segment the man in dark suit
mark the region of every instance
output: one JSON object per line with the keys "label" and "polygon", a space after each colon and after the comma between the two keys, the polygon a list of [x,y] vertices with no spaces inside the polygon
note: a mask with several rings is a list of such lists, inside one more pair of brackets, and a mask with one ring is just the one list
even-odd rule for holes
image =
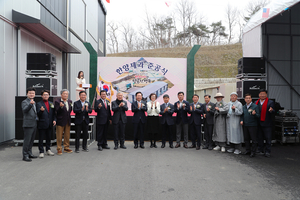
{"label": "man in dark suit", "polygon": [[146,118],[145,113],[147,111],[147,107],[146,102],[142,101],[142,97],[143,97],[141,92],[136,92],[135,97],[136,95],[136,101],[134,101],[131,105],[131,109],[134,114],[132,120],[134,131],[134,148],[137,149],[138,147],[138,138],[140,141],[140,146],[143,150],[144,148],[144,137],[143,133],[144,129],[144,126],[146,122]]}
{"label": "man in dark suit", "polygon": [[[189,113],[192,115],[189,117],[190,130],[192,142],[192,145],[189,147],[191,148],[195,148],[196,146],[196,150],[200,150],[201,143],[202,139],[201,127],[202,121],[202,117],[201,119],[204,110],[202,104],[198,102],[199,98],[200,97],[196,94],[194,94],[192,98],[193,102],[190,105]],[[197,140],[197,147],[196,144],[196,138]]]}
{"label": "man in dark suit", "polygon": [[174,125],[174,121],[172,117],[172,116],[174,112],[174,104],[173,106],[170,102],[169,104],[169,95],[165,94],[163,97],[164,103],[160,106],[160,110],[161,110],[159,114],[162,115],[161,119],[162,131],[162,143],[161,148],[163,148],[165,147],[166,139],[168,136],[169,143],[169,147],[172,148],[173,148],[173,139],[172,126]]}
{"label": "man in dark suit", "polygon": [[205,104],[203,104],[204,110],[204,130],[205,146],[202,148],[205,149],[212,150],[213,148],[213,143],[212,139],[214,124],[214,120],[215,104],[211,102],[211,97],[210,95],[206,95],[204,96],[205,102]]}
{"label": "man in dark suit", "polygon": [[56,131],[57,149],[57,153],[58,155],[62,155],[62,135],[64,135],[64,144],[63,142],[64,148],[64,152],[67,153],[72,153],[73,151],[69,148],[70,144],[69,145],[70,133],[71,118],[70,114],[72,110],[72,101],[68,99],[69,93],[70,92],[66,89],[62,89],[64,90],[61,90],[61,99],[56,100],[54,104],[54,109],[55,107],[57,121],[56,124]]}
{"label": "man in dark suit", "polygon": [[73,110],[75,114],[75,122],[74,120],[75,126],[76,137],[75,142],[75,152],[78,153],[79,153],[79,144],[81,132],[83,133],[83,140],[82,145],[83,151],[87,152],[89,151],[87,147],[88,130],[89,122],[89,113],[92,113],[92,111],[90,103],[87,101],[86,100],[86,96],[87,96],[85,91],[80,91],[79,94],[79,98],[81,99],[75,102],[74,103],[74,108]]}
{"label": "man in dark suit", "polygon": [[[246,150],[246,151],[241,154],[245,155],[250,154],[250,157],[254,157],[256,153],[257,145],[257,133],[258,119],[260,118],[260,114],[258,106],[256,104],[252,103],[252,99],[251,94],[246,94],[245,96],[245,100],[246,104],[243,107],[243,113],[241,117],[241,120],[240,124],[243,125],[243,131]],[[252,140],[252,148],[250,148],[250,140]]]}
{"label": "man in dark suit", "polygon": [[24,134],[23,149],[22,154],[23,152],[23,160],[28,162],[32,161],[31,158],[37,158],[37,156],[34,156],[32,152],[32,148],[36,132],[37,123],[38,117],[37,115],[36,104],[34,100],[35,94],[35,89],[33,88],[27,88],[26,93],[27,93],[27,97],[26,99],[22,101],[21,105],[23,114],[23,128]]}
{"label": "man in dark suit", "polygon": [[50,148],[51,140],[51,134],[53,130],[53,126],[57,125],[56,124],[56,121],[54,107],[53,103],[50,101],[48,101],[50,95],[50,91],[48,90],[42,90],[41,94],[42,100],[43,101],[38,102],[37,105],[37,111],[39,119],[37,125],[39,132],[39,150],[40,154],[39,157],[42,158],[44,157],[44,150],[43,143],[44,137],[46,140],[46,151],[47,155],[51,156],[55,156],[54,155]]}
{"label": "man in dark suit", "polygon": [[175,147],[176,148],[180,147],[180,143],[182,130],[183,128],[184,138],[184,142],[183,146],[186,148],[188,148],[187,144],[188,142],[188,116],[187,114],[189,110],[189,102],[185,101],[184,98],[184,93],[182,92],[178,92],[178,97],[179,101],[175,102],[174,107],[174,112],[177,113],[176,120],[176,141],[177,143]]}
{"label": "man in dark suit", "polygon": [[120,148],[126,149],[125,144],[124,146],[125,140],[125,126],[127,122],[127,117],[125,111],[129,110],[128,109],[126,101],[123,100],[123,93],[119,92],[117,94],[117,98],[116,100],[112,102],[112,110],[114,113],[113,112],[112,122],[114,126],[114,141],[115,145],[114,149],[116,150],[118,149],[118,145],[119,137],[118,137],[120,134]]}
{"label": "man in dark suit", "polygon": [[[273,101],[268,99],[267,94],[267,90],[263,89],[259,91],[259,100],[256,102],[256,106],[257,104],[261,115],[260,116],[258,127],[258,148],[259,154],[263,154],[264,152],[265,157],[270,157],[271,150],[272,130],[272,116],[275,112],[273,108],[274,108],[274,103]],[[264,146],[264,138],[266,141],[266,145],[264,149]]]}
{"label": "man in dark suit", "polygon": [[106,149],[110,149],[107,144],[107,137],[106,139],[109,124],[111,124],[112,123],[111,118],[111,112],[109,103],[106,99],[107,94],[106,90],[101,90],[100,92],[100,96],[101,98],[95,102],[95,110],[97,113],[96,121],[97,123],[97,139],[98,143],[97,143],[99,152],[100,150],[101,152],[103,148]]}

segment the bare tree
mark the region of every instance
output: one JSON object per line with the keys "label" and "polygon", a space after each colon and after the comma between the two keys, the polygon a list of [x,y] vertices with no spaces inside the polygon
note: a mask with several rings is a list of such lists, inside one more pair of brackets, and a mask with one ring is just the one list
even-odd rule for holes
{"label": "bare tree", "polygon": [[183,37],[181,38],[183,43],[183,45],[187,46],[187,42],[185,38],[187,38],[189,39],[188,43],[191,47],[191,39],[187,30],[194,22],[193,20],[197,17],[194,17],[197,15],[196,8],[194,1],[188,0],[180,0],[176,7],[176,12],[177,10],[179,20],[182,26],[182,31],[180,34],[188,37]]}
{"label": "bare tree", "polygon": [[134,41],[135,32],[133,28],[128,24],[130,23],[122,23],[121,28],[121,30],[120,30],[123,36],[123,38],[125,42],[125,46],[124,50],[128,52],[133,51],[134,46],[133,39]]}
{"label": "bare tree", "polygon": [[234,36],[233,35],[234,28],[238,22],[238,11],[236,7],[232,7],[228,2],[225,12],[228,25],[229,32],[228,37],[228,44],[230,44]]}
{"label": "bare tree", "polygon": [[118,24],[117,24],[113,22],[110,22],[107,24],[108,28],[107,32],[109,37],[108,36],[109,46],[112,54],[113,53],[119,53],[119,49],[118,36],[117,32],[119,28]]}

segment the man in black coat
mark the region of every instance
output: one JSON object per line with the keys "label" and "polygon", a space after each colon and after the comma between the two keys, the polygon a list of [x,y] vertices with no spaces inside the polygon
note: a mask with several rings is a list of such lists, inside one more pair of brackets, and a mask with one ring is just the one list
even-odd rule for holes
{"label": "man in black coat", "polygon": [[50,91],[48,90],[43,90],[41,93],[42,101],[38,102],[37,105],[37,111],[39,119],[37,125],[39,132],[39,150],[40,154],[39,157],[42,158],[44,157],[44,152],[43,143],[44,137],[46,140],[46,151],[47,155],[51,156],[55,156],[54,155],[50,148],[51,142],[51,134],[53,130],[53,126],[57,125],[56,124],[56,121],[54,108],[54,104],[50,101],[48,101],[50,95]]}
{"label": "man in black coat", "polygon": [[173,106],[170,102],[169,104],[169,95],[165,94],[163,97],[164,103],[160,106],[160,110],[161,110],[159,114],[162,115],[160,122],[161,122],[162,128],[162,143],[161,148],[164,148],[165,146],[167,136],[169,140],[169,147],[172,148],[173,148],[173,139],[172,126],[174,125],[174,121],[172,117],[172,116],[174,112],[174,104]]}
{"label": "man in black coat", "polygon": [[214,124],[214,120],[215,104],[211,102],[211,97],[210,95],[206,95],[204,96],[205,102],[203,105],[204,109],[204,130],[205,146],[202,148],[205,149],[212,150],[213,148],[213,143],[212,139]]}
{"label": "man in black coat", "polygon": [[32,152],[32,148],[36,132],[37,123],[38,117],[37,115],[36,104],[34,100],[35,94],[35,89],[31,87],[26,89],[26,94],[27,92],[27,97],[24,101],[23,99],[21,106],[22,106],[23,120],[23,129],[24,133],[23,150],[22,149],[23,156],[23,160],[27,162],[33,161],[30,159],[32,158],[37,158],[37,156],[34,156]]}
{"label": "man in black coat", "polygon": [[111,124],[112,123],[111,118],[111,112],[109,102],[106,100],[107,94],[106,90],[101,90],[100,92],[100,96],[101,98],[95,102],[95,110],[97,113],[96,122],[97,120],[97,138],[98,144],[97,142],[98,148],[98,150],[102,151],[103,147],[105,149],[110,149],[107,144],[107,133],[109,124]]}
{"label": "man in black coat", "polygon": [[[189,147],[191,148],[195,148],[196,146],[196,150],[200,150],[201,143],[202,139],[201,126],[202,122],[202,118],[201,118],[204,111],[202,104],[198,102],[199,98],[200,97],[196,94],[194,94],[192,98],[193,99],[193,103],[190,103],[190,107],[189,112],[191,115],[189,118],[190,130],[192,142],[192,145]],[[197,140],[197,147],[196,144],[196,138]]]}
{"label": "man in black coat", "polygon": [[117,98],[116,100],[112,102],[112,108],[113,114],[112,121],[114,128],[114,141],[115,145],[114,149],[117,150],[118,148],[119,134],[120,136],[120,148],[126,149],[126,146],[124,145],[125,141],[125,126],[127,122],[127,117],[125,112],[128,110],[127,102],[123,100],[123,93],[119,92],[117,94]]}
{"label": "man in black coat", "polygon": [[87,96],[85,91],[80,91],[79,94],[79,98],[81,99],[75,102],[74,101],[74,106],[73,110],[75,114],[75,122],[74,120],[75,126],[76,137],[75,142],[75,152],[78,153],[79,153],[79,144],[81,132],[83,133],[83,140],[82,145],[83,151],[89,152],[87,151],[89,151],[87,147],[88,130],[89,122],[89,113],[92,113],[92,111],[90,103],[87,101],[86,100],[86,96]]}
{"label": "man in black coat", "polygon": [[134,131],[134,148],[137,149],[138,147],[138,138],[140,141],[140,146],[143,150],[144,148],[144,137],[143,133],[144,129],[144,126],[146,122],[146,117],[145,113],[147,110],[147,106],[145,101],[142,101],[142,97],[143,97],[141,92],[136,92],[135,97],[136,95],[136,101],[134,101],[131,105],[131,109],[134,114],[132,120]]}
{"label": "man in black coat", "polygon": [[[259,95],[259,99],[260,100],[256,101],[256,106],[257,104],[261,115],[260,116],[258,127],[258,148],[259,154],[263,154],[264,152],[265,157],[270,157],[271,150],[272,130],[272,116],[275,112],[273,108],[274,108],[274,103],[273,101],[268,99],[267,94],[267,90],[263,89],[261,89]],[[266,144],[264,149],[264,140],[266,140]]]}
{"label": "man in black coat", "polygon": [[182,92],[178,92],[178,97],[179,101],[175,102],[174,105],[174,112],[177,113],[176,120],[176,141],[177,143],[175,147],[176,148],[180,147],[180,143],[182,130],[183,128],[184,138],[184,142],[183,146],[186,148],[188,148],[187,144],[188,142],[188,112],[190,108],[189,106],[189,102],[185,101],[184,98],[184,93]]}

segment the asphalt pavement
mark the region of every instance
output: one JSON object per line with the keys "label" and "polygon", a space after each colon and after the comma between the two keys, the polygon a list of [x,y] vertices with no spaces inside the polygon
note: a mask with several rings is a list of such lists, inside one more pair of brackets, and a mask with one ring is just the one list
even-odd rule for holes
{"label": "asphalt pavement", "polygon": [[[84,199],[141,200],[145,199],[160,200],[176,199],[219,200],[255,200],[300,199],[300,145],[273,145],[271,159],[260,156],[253,157],[213,151],[178,148],[170,149],[167,144],[165,149],[160,148],[154,149],[149,149],[149,143],[145,142],[146,149],[134,149],[132,141],[126,141],[127,149],[113,150],[113,142],[109,141],[110,150],[98,151],[95,141],[89,147],[90,152],[84,152],[50,156],[35,159],[31,162],[22,162],[22,146],[16,146],[11,142],[0,145],[0,200],[13,200],[20,199],[24,200],[59,199]],[[38,146],[33,146],[33,153],[38,156]],[[56,153],[56,145],[51,150]],[[75,150],[72,144],[70,149]]]}

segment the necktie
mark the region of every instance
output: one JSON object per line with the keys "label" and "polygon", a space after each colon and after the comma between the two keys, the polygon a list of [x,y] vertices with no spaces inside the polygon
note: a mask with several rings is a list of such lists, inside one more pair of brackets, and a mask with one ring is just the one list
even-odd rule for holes
{"label": "necktie", "polygon": [[105,109],[107,109],[107,105],[105,100],[103,100],[105,107]]}

